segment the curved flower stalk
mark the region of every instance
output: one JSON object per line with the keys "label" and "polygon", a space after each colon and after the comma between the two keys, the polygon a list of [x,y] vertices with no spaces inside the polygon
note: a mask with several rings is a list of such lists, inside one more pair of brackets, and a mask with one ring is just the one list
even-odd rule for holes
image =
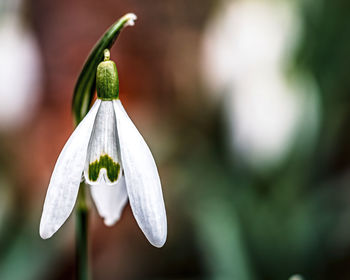
{"label": "curved flower stalk", "polygon": [[59,229],[69,216],[75,205],[82,176],[91,187],[92,196],[101,217],[103,217],[106,225],[110,226],[117,222],[126,203],[129,198],[132,211],[139,226],[151,244],[157,247],[162,247],[165,243],[167,232],[167,222],[160,180],[155,162],[150,150],[124,109],[119,97],[119,82],[115,63],[109,59],[110,53],[106,48],[104,55],[104,61],[98,65],[96,77],[97,99],[90,110],[77,127],[65,145],[56,163],[49,185],[44,205],[40,226],[40,236],[45,239],[49,238]]}
{"label": "curved flower stalk", "polygon": [[122,29],[128,26],[133,26],[137,18],[135,14],[131,13],[126,14],[113,24],[103,35],[96,44],[89,55],[81,71],[74,89],[74,93],[72,105],[73,109],[73,113],[77,125],[84,118],[88,111],[94,96],[96,87],[95,78],[96,80],[96,70],[98,65],[103,59],[103,53],[105,49],[110,49],[118,37]]}

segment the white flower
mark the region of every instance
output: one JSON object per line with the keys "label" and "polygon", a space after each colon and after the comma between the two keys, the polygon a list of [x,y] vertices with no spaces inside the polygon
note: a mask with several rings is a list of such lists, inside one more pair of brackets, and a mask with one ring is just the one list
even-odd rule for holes
{"label": "white flower", "polygon": [[151,244],[159,248],[165,243],[167,232],[167,222],[160,180],[155,162],[150,150],[142,137],[125,111],[118,97],[118,78],[114,62],[110,61],[108,52],[105,61],[99,65],[97,73],[97,84],[98,98],[86,116],[77,127],[65,145],[56,163],[49,185],[44,205],[40,226],[40,236],[45,239],[50,237],[59,229],[69,216],[75,204],[82,175],[91,187],[92,196],[100,216],[104,218],[105,225],[111,226],[118,220],[127,201],[129,199],[132,211],[139,226]]}

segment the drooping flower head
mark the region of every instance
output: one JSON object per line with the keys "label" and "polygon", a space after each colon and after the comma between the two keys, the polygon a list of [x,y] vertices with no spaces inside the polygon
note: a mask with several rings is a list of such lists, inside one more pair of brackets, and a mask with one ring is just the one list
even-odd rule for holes
{"label": "drooping flower head", "polygon": [[79,124],[65,145],[56,163],[49,185],[44,205],[40,226],[40,236],[45,239],[50,237],[59,229],[69,216],[74,207],[82,177],[91,187],[91,194],[99,213],[104,219],[106,225],[113,225],[120,217],[128,198],[135,218],[139,226],[151,244],[157,247],[162,247],[165,243],[167,232],[167,222],[160,180],[154,159],[145,141],[128,116],[119,98],[119,83],[116,65],[110,58],[109,50],[104,51],[105,60],[98,65],[96,79],[97,99],[87,115]]}

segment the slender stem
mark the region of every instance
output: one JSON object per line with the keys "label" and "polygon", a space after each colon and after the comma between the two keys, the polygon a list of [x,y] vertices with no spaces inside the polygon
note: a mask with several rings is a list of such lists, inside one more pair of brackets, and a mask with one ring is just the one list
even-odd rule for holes
{"label": "slender stem", "polygon": [[89,280],[89,271],[88,248],[88,206],[86,202],[86,198],[85,189],[86,187],[84,183],[81,183],[80,185],[77,203],[77,209],[76,213],[77,217],[76,228],[76,251],[77,273],[77,280]]}

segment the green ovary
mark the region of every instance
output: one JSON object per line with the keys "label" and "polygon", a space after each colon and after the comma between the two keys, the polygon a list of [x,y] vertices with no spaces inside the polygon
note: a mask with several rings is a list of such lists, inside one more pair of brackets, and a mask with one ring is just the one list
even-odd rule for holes
{"label": "green ovary", "polygon": [[119,163],[114,162],[112,158],[107,155],[104,155],[100,157],[100,159],[93,162],[89,164],[89,168],[88,173],[90,182],[91,181],[96,182],[99,176],[100,170],[103,168],[105,168],[107,172],[107,176],[111,183],[115,182],[118,178],[119,173],[120,171],[120,167]]}

